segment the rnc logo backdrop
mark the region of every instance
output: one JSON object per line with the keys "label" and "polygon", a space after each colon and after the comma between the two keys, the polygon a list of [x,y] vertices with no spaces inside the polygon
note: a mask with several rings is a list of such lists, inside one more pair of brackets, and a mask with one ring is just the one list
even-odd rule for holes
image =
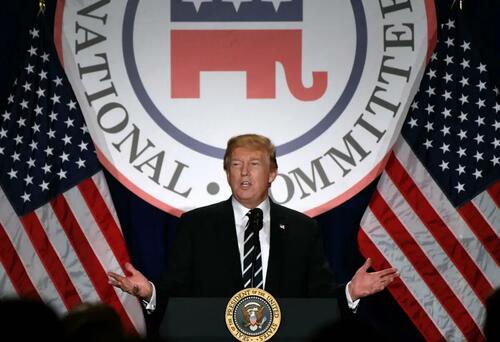
{"label": "rnc logo backdrop", "polygon": [[222,167],[222,157],[227,139],[239,133],[258,133],[270,137],[277,147],[279,174],[271,189],[273,201],[313,215],[326,211],[354,195],[379,174],[387,154],[395,140],[424,70],[430,43],[435,37],[434,7],[431,1],[357,0],[216,0],[124,1],[67,1],[58,8],[60,55],[83,111],[101,161],[120,181],[146,200],[173,214],[225,199],[230,193]]}

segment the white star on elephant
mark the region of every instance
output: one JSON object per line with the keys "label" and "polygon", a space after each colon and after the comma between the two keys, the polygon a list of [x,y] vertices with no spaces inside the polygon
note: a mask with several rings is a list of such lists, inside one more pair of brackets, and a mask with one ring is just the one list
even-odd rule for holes
{"label": "white star on elephant", "polygon": [[275,10],[275,12],[277,12],[279,8],[281,3],[284,2],[291,2],[294,0],[262,0],[262,2],[272,2]]}
{"label": "white star on elephant", "polygon": [[196,12],[198,12],[200,7],[202,3],[208,2],[212,2],[212,0],[182,0],[182,2],[189,2],[193,4],[195,6]]}
{"label": "white star on elephant", "polygon": [[246,2],[250,2],[254,0],[222,0],[222,2],[228,2],[232,3],[234,7],[236,12],[238,12],[239,8],[241,4],[241,3]]}

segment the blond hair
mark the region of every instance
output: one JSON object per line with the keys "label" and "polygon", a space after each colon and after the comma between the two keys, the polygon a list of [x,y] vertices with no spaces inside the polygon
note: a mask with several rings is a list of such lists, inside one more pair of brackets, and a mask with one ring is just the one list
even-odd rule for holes
{"label": "blond hair", "polygon": [[278,168],[277,164],[276,155],[276,149],[274,145],[269,138],[261,135],[255,134],[245,134],[241,135],[235,136],[229,139],[227,145],[226,150],[224,156],[224,171],[229,169],[230,160],[232,152],[237,148],[246,148],[252,150],[257,150],[266,152],[268,154],[271,168],[272,170],[276,170]]}

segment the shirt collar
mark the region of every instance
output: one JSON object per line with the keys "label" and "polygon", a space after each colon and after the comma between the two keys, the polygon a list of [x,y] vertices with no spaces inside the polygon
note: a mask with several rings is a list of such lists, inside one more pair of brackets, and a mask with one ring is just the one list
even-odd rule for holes
{"label": "shirt collar", "polygon": [[[233,196],[232,197],[232,204],[235,217],[238,221],[241,221],[245,219],[246,215],[250,209],[249,209],[244,206]],[[264,220],[268,215],[270,211],[270,202],[269,197],[265,197],[267,198],[256,207],[262,209],[264,216]]]}

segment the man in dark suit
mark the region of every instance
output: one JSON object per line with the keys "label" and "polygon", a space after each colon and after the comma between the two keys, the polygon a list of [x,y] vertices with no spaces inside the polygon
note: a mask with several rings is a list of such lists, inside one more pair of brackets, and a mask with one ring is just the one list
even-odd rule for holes
{"label": "man in dark suit", "polygon": [[[398,275],[396,270],[391,268],[376,272],[366,272],[372,262],[368,259],[347,285],[335,284],[324,255],[320,229],[314,220],[301,213],[273,203],[268,196],[268,190],[277,175],[277,167],[275,147],[268,138],[253,133],[230,138],[224,158],[224,168],[233,195],[228,200],[193,210],[182,215],[172,253],[164,279],[156,286],[150,282],[130,264],[126,265],[128,277],[109,272],[110,283],[142,299],[148,310],[155,310],[157,301],[161,303],[171,296],[230,297],[245,287],[262,287],[276,297],[317,297],[336,296],[344,307],[356,308],[359,298],[381,291]],[[248,211],[255,208],[262,209],[261,228],[258,232],[261,253],[257,257],[259,261],[259,280],[257,284],[245,283],[244,279],[248,269],[245,264],[245,228],[249,220],[247,216]]]}

